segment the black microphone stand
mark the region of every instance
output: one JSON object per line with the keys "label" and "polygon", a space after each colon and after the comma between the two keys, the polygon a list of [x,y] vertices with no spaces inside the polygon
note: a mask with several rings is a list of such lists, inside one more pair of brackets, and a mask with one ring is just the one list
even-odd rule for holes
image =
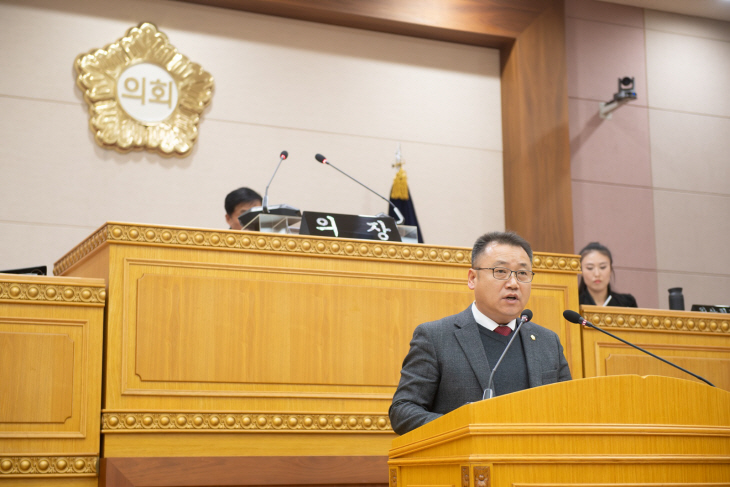
{"label": "black microphone stand", "polygon": [[265,189],[265,194],[262,201],[262,212],[269,214],[268,201],[268,194],[269,188],[281,164],[288,156],[288,152],[283,150],[280,155],[279,160],[277,166],[268,183]]}
{"label": "black microphone stand", "polygon": [[346,173],[330,163],[325,157],[320,154],[316,154],[315,159],[319,162],[328,165],[347,177],[369,190],[371,192],[385,201],[393,208],[398,218],[395,224],[400,224],[404,221],[404,217],[397,207],[389,200],[384,197],[377,192],[358,180]]}
{"label": "black microphone stand", "polygon": [[[489,378],[488,388],[484,390],[483,396],[482,400],[493,398],[495,395],[495,391],[493,385],[493,381],[494,375],[498,367],[505,356],[523,323],[530,321],[532,314],[530,310],[525,310],[521,316],[518,324],[502,354],[493,368]],[[529,315],[525,312],[529,311]]]}

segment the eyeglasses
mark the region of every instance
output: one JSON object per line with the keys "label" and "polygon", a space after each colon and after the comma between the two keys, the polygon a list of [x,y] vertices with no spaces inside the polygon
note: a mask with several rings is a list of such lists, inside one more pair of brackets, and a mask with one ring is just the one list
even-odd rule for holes
{"label": "eyeglasses", "polygon": [[474,270],[493,270],[493,278],[500,280],[509,280],[513,272],[518,282],[529,283],[533,280],[535,273],[531,271],[523,270],[514,271],[507,268],[501,267],[495,267],[493,268],[474,268]]}

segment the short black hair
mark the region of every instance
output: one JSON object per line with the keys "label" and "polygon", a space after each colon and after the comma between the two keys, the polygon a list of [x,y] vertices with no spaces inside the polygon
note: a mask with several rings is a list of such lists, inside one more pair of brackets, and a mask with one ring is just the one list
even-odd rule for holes
{"label": "short black hair", "polygon": [[494,243],[523,248],[529,257],[531,262],[533,258],[533,253],[530,244],[523,238],[514,232],[510,231],[506,232],[492,232],[484,234],[477,239],[473,247],[471,261],[472,269],[475,265],[476,259],[484,250],[489,244]]}
{"label": "short black hair", "polygon": [[226,197],[224,204],[227,215],[232,215],[235,209],[239,204],[257,201],[262,202],[262,197],[257,192],[247,187],[242,187],[230,192]]}

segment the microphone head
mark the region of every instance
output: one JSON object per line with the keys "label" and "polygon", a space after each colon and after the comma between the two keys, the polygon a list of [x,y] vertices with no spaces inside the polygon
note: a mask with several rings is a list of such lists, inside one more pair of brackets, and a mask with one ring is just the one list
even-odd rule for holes
{"label": "microphone head", "polygon": [[530,322],[533,316],[533,312],[529,309],[524,309],[521,314],[521,319],[525,322]]}
{"label": "microphone head", "polygon": [[321,163],[325,164],[327,163],[327,159],[321,154],[316,154],[315,157],[316,160]]}
{"label": "microphone head", "polygon": [[580,324],[585,320],[576,312],[572,310],[565,310],[563,313],[564,318],[568,321],[573,323]]}
{"label": "microphone head", "polygon": [[288,157],[288,151],[285,150],[280,153],[280,159],[283,160],[287,159]]}

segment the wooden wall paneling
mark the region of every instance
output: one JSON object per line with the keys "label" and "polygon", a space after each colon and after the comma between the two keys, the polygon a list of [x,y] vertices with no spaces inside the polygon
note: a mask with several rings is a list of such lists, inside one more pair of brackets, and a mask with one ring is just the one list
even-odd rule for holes
{"label": "wooden wall paneling", "polygon": [[188,2],[335,25],[438,40],[490,47],[500,47],[511,42],[543,11],[550,2],[543,0],[452,0],[426,3],[422,0],[403,0],[396,2],[389,0],[376,0],[365,2],[354,0],[319,0],[315,2],[306,0],[182,0]]}
{"label": "wooden wall paneling", "polygon": [[564,320],[562,316],[563,311],[567,309],[578,309],[579,303],[577,295],[576,276],[579,269],[579,261],[573,256],[565,254],[546,257],[539,255],[533,259],[534,268],[540,268],[545,260],[549,259],[556,268],[553,272],[547,273],[538,270],[533,281],[531,296],[527,306],[534,312],[533,321],[555,332],[560,337],[573,379],[583,378],[583,361],[580,329]]}
{"label": "wooden wall paneling", "polygon": [[425,38],[497,48],[501,50],[503,69],[501,78],[502,94],[505,214],[506,228],[517,232],[529,240],[534,248],[547,252],[573,253],[573,231],[567,87],[567,72],[563,0],[454,0],[435,2],[416,0],[391,1],[325,0],[314,2],[306,0],[185,0],[190,2],[344,26]]}
{"label": "wooden wall paneling", "polygon": [[527,238],[535,248],[550,252],[573,253],[572,207],[568,116],[564,14],[561,1],[555,1],[520,35],[512,46],[502,49],[502,109],[504,152],[505,221],[507,229],[513,230]]}
{"label": "wooden wall paneling", "polygon": [[106,293],[103,279],[62,278],[0,274],[0,481],[9,485],[90,485],[96,483],[100,438],[103,315]]}
{"label": "wooden wall paneling", "polygon": [[[583,316],[597,326],[684,368],[706,379],[719,388],[730,391],[730,317],[721,314],[632,308],[621,308],[585,306],[581,308]],[[591,328],[582,328],[585,377],[597,377],[627,374],[656,375],[699,381],[698,379]]]}

